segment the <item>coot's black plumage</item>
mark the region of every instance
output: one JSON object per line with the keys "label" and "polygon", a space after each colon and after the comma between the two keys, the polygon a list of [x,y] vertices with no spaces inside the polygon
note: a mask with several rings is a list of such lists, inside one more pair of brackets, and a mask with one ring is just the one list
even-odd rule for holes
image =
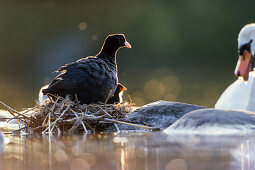
{"label": "coot's black plumage", "polygon": [[128,89],[123,85],[119,83],[118,84],[114,94],[107,102],[109,104],[120,103],[122,100],[122,92]]}
{"label": "coot's black plumage", "polygon": [[95,56],[90,56],[86,58],[83,58],[75,62],[67,64],[61,67],[57,72],[61,72],[50,84],[48,88],[43,90],[43,94],[46,94],[65,97],[67,95],[71,95],[72,99],[76,95],[81,103],[89,104],[90,103],[105,102],[109,95],[113,95],[116,89],[118,82],[117,71],[116,58],[116,54],[119,49],[123,47],[131,48],[131,46],[126,40],[124,34],[115,34],[107,36],[105,40],[102,48],[100,52]]}

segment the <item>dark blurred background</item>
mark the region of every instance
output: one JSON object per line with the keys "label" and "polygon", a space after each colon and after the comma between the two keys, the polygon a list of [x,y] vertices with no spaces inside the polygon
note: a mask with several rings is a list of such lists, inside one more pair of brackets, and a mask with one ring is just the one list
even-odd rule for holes
{"label": "dark blurred background", "polygon": [[0,100],[17,109],[33,106],[38,96],[39,89],[57,75],[54,71],[64,64],[89,55],[94,55],[98,53],[106,36],[112,33],[124,33],[133,48],[129,49],[122,49],[118,52],[117,59],[119,71],[119,81],[125,85],[129,90],[125,93],[130,95],[135,103],[139,106],[159,99],[197,104],[212,107],[224,89],[236,79],[233,73],[237,59],[237,36],[241,28],[246,24],[254,21],[254,13],[255,1],[200,0],[136,1],[118,0],[96,1],[56,1],[52,0],[36,1],[0,1]]}

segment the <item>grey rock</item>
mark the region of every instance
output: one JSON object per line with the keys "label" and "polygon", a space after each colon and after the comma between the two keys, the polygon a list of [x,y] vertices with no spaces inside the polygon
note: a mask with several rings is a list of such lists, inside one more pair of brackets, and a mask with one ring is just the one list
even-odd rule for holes
{"label": "grey rock", "polygon": [[[146,125],[149,125],[153,127],[163,129],[167,128],[176,121],[184,115],[189,112],[192,111],[199,109],[205,109],[205,107],[194,105],[176,102],[162,101],[157,101],[143,106],[139,108],[133,112],[129,114],[127,118],[125,120],[138,123],[142,122]],[[119,129],[124,131],[127,130],[127,131],[132,130],[144,131],[146,130],[140,128],[121,124],[118,124]],[[107,131],[115,131],[117,130],[113,127],[109,127]]]}
{"label": "grey rock", "polygon": [[192,131],[196,130],[200,132],[216,133],[220,132],[224,133],[233,132],[247,132],[253,130],[255,130],[255,113],[253,112],[237,110],[231,110],[209,109],[202,109],[204,110],[199,110],[193,111],[187,114],[181,118],[172,125],[167,129],[164,131],[167,133],[173,132],[175,130],[179,130]]}

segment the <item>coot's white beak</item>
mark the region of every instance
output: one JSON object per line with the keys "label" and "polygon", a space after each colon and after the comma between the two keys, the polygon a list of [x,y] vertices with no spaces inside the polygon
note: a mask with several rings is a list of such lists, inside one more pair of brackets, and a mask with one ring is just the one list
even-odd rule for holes
{"label": "coot's white beak", "polygon": [[235,75],[238,77],[243,77],[244,81],[247,81],[249,77],[249,73],[251,70],[251,53],[246,50],[245,49],[243,55],[240,55],[235,70]]}
{"label": "coot's white beak", "polygon": [[133,47],[126,41],[125,40],[124,47],[131,48]]}

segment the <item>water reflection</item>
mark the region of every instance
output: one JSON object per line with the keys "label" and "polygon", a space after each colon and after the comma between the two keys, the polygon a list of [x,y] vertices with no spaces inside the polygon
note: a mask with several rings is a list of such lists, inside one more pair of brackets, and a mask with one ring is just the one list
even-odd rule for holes
{"label": "water reflection", "polygon": [[170,170],[197,170],[202,169],[213,170],[218,169],[245,170],[254,169],[255,165],[255,138],[248,136],[214,136],[182,135],[174,135],[170,136],[160,133],[149,133],[147,134],[133,135],[121,134],[103,134],[79,136],[78,135],[70,136],[17,136],[5,135],[4,151],[0,155],[0,169],[76,169],[118,169],[123,170],[146,169],[159,170],[163,169]]}
{"label": "water reflection", "polygon": [[[240,164],[239,165],[239,169],[244,170],[249,169],[254,169],[255,165],[255,138],[253,137],[243,140],[243,141],[236,149],[232,151],[232,154],[235,160],[239,160]],[[236,166],[237,162],[233,162],[232,165],[232,166]]]}

